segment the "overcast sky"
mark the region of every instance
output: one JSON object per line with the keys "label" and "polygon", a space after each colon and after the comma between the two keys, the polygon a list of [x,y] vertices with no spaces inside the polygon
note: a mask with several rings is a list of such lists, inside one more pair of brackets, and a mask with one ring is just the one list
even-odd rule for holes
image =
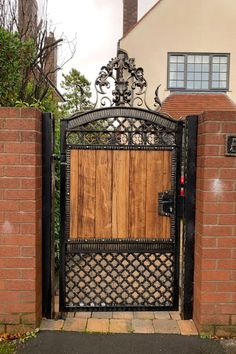
{"label": "overcast sky", "polygon": [[[76,35],[77,48],[75,56],[63,69],[63,73],[68,73],[71,67],[75,67],[89,79],[93,83],[101,66],[106,64],[110,59],[116,55],[117,42],[122,37],[123,5],[123,0],[67,0],[63,1],[55,0],[48,0],[48,17],[51,21],[54,27],[58,36],[62,34],[69,40],[73,40]],[[139,18],[143,16],[158,0],[139,0]],[[63,62],[68,56],[68,49],[65,45],[59,52],[59,63]]]}

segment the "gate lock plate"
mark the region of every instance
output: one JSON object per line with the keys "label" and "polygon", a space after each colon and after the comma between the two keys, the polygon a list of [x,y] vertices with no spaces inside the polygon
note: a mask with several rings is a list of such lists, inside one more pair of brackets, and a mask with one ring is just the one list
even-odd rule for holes
{"label": "gate lock plate", "polygon": [[174,194],[172,190],[168,190],[160,193],[158,193],[159,209],[159,215],[164,216],[170,216],[174,214]]}

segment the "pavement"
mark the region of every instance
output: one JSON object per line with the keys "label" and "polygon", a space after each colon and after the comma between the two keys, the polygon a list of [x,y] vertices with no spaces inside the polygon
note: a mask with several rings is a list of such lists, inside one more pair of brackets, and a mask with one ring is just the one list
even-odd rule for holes
{"label": "pavement", "polygon": [[94,334],[63,331],[40,331],[37,337],[28,341],[17,350],[17,354],[236,354],[236,345],[235,341],[218,341],[207,339],[202,339],[198,336],[184,336],[172,334]]}

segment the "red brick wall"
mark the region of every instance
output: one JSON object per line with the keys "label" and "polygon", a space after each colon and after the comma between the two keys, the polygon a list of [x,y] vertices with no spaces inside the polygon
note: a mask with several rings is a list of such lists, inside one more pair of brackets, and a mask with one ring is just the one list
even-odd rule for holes
{"label": "red brick wall", "polygon": [[236,157],[225,157],[225,148],[226,134],[236,134],[236,112],[229,112],[206,112],[199,118],[198,139],[197,176],[196,205],[195,262],[194,307],[194,320],[201,332],[219,335],[236,335],[236,202]]}
{"label": "red brick wall", "polygon": [[41,150],[42,134],[42,113],[35,109],[0,108],[0,324],[4,325],[8,331],[38,326],[41,316],[41,217],[42,207],[41,203],[42,195],[42,154]]}

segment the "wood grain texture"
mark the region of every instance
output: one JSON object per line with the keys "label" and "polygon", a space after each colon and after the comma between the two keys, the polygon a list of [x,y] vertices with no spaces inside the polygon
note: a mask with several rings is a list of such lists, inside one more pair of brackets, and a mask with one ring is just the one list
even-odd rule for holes
{"label": "wood grain texture", "polygon": [[93,150],[71,150],[70,210],[70,239],[85,238],[162,238],[166,239],[170,237],[170,217],[160,216],[158,212],[158,193],[167,190],[171,188],[171,153],[167,151],[129,151]]}
{"label": "wood grain texture", "polygon": [[95,150],[80,150],[79,161],[79,181],[78,197],[79,201],[78,206],[78,238],[94,238],[95,234],[95,198],[96,194],[95,171]]}
{"label": "wood grain texture", "polygon": [[129,215],[129,171],[130,151],[113,151],[113,170],[112,193],[112,238],[128,238],[129,230],[129,221],[128,223]]}
{"label": "wood grain texture", "polygon": [[112,232],[112,151],[97,150],[96,153],[96,198],[95,221],[95,238],[111,238]]}
{"label": "wood grain texture", "polygon": [[129,190],[129,234],[130,238],[146,238],[146,232],[145,228],[146,224],[146,189],[147,155],[147,151],[130,151],[130,167]]}
{"label": "wood grain texture", "polygon": [[163,220],[162,216],[159,215],[158,210],[158,193],[162,191],[162,171],[163,151],[151,151],[147,153],[147,172],[146,195],[146,238],[152,239],[161,237],[162,222]]}
{"label": "wood grain texture", "polygon": [[79,150],[72,150],[71,153],[70,164],[71,168],[70,181],[70,239],[75,239],[77,238],[78,228],[78,200],[79,178]]}

